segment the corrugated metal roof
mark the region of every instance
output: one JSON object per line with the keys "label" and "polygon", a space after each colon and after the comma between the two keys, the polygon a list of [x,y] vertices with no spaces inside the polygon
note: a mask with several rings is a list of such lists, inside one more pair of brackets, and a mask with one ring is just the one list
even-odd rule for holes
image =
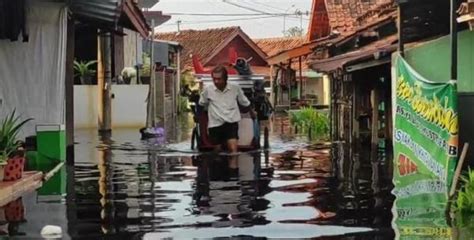
{"label": "corrugated metal roof", "polygon": [[90,20],[99,21],[108,24],[116,25],[118,22],[121,15],[121,6],[124,0],[70,0],[70,8],[74,15],[80,18],[84,18]]}
{"label": "corrugated metal roof", "polygon": [[139,32],[143,37],[147,37],[150,29],[142,12],[136,4],[136,3],[131,0],[69,0],[70,8],[75,18],[81,21],[90,23],[99,27],[110,28],[116,30],[118,26],[130,29]]}

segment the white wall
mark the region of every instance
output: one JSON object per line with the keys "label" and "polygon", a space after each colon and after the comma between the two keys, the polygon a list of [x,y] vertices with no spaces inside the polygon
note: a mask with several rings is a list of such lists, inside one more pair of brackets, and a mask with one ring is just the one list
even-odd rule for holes
{"label": "white wall", "polygon": [[321,82],[322,82],[320,78],[308,78],[304,84],[305,85],[303,88],[303,95],[311,94],[312,95],[317,95],[318,100],[317,103],[317,104],[321,103],[322,97],[322,86]]}
{"label": "white wall", "polygon": [[330,105],[330,82],[328,75],[324,75],[323,78],[323,86],[324,100],[323,104],[326,105]]}
{"label": "white wall", "polygon": [[[112,128],[129,127],[135,127],[140,128],[145,126],[146,118],[146,100],[148,92],[148,85],[113,85],[111,91],[114,97],[112,100]],[[97,85],[76,85],[74,88],[74,113],[75,129],[93,128],[97,128],[98,124],[98,110]]]}
{"label": "white wall", "polygon": [[97,85],[74,85],[74,120],[75,128],[96,128],[98,124],[98,109],[97,100],[98,96],[97,91]]}
{"label": "white wall", "polygon": [[121,127],[144,127],[146,122],[146,113],[147,115],[146,106],[146,101],[148,93],[148,85],[113,85],[112,92],[116,98],[112,99],[112,128]]}

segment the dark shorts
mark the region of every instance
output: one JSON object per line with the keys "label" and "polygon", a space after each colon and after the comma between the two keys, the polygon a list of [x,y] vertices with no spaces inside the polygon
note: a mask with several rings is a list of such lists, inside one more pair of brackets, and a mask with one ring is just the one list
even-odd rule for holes
{"label": "dark shorts", "polygon": [[236,123],[224,123],[223,125],[216,127],[209,128],[209,137],[212,143],[216,145],[220,144],[224,144],[230,139],[238,139],[238,122],[234,122]]}

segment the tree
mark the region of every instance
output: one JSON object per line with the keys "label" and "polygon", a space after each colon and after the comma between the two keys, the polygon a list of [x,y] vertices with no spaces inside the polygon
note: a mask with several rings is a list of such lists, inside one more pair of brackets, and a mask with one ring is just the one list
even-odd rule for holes
{"label": "tree", "polygon": [[304,33],[303,29],[295,26],[290,28],[284,32],[285,37],[299,37],[303,36],[303,31]]}

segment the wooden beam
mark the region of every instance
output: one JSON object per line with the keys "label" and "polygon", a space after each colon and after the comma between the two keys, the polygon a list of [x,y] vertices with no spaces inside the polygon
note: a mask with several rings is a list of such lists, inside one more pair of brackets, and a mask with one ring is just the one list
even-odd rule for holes
{"label": "wooden beam", "polygon": [[149,32],[149,28],[144,17],[142,12],[136,7],[134,5],[130,0],[125,1],[125,2],[123,10],[127,16],[130,20],[132,24],[140,34],[143,38],[149,37],[148,36]]}
{"label": "wooden beam", "polygon": [[14,181],[8,181],[0,182],[0,207],[1,207],[29,192],[31,192],[41,187],[42,185],[42,180],[43,174],[40,172],[24,172],[22,178],[18,180]]}

